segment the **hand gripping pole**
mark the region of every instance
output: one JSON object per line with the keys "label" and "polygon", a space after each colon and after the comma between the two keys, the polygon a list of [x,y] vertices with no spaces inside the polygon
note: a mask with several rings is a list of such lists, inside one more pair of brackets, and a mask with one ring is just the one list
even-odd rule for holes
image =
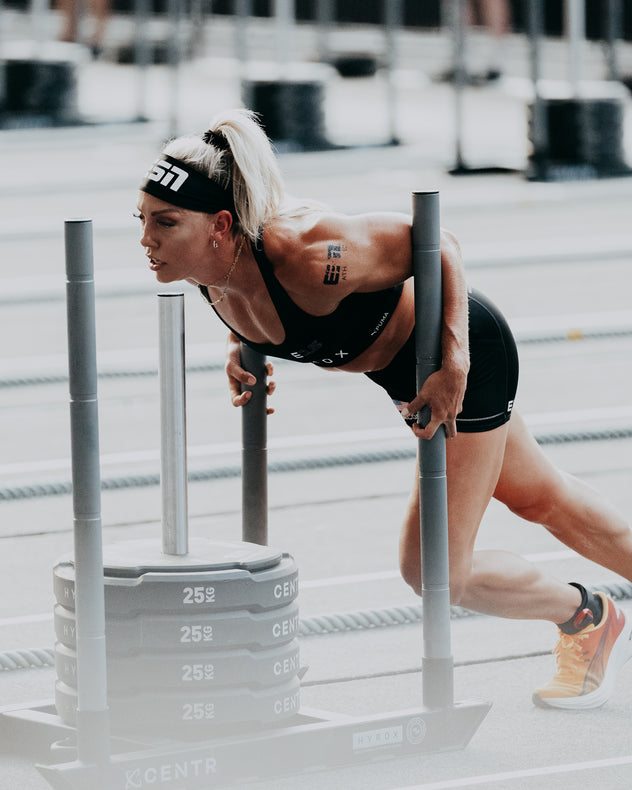
{"label": "hand gripping pole", "polygon": [[241,348],[241,360],[243,368],[254,375],[258,382],[252,387],[243,385],[242,390],[251,390],[252,394],[247,404],[242,407],[242,537],[243,541],[267,546],[268,540],[267,454],[267,384],[266,357],[242,343]]}
{"label": "hand gripping pole", "polygon": [[101,512],[96,350],[94,281],[91,219],[65,221],[66,279],[71,443],[73,496],[77,677],[78,699],[77,722],[77,754],[79,762],[102,765],[109,761],[109,715],[107,701],[104,591]]}
{"label": "hand gripping pole", "polygon": [[[422,671],[424,705],[430,708],[447,708],[453,704],[453,661],[451,653],[449,570],[445,433],[440,428],[431,440],[418,439],[423,620],[424,648]],[[414,192],[413,197],[413,216],[412,241],[415,296],[415,322],[417,390],[419,391],[428,377],[441,366],[441,337],[442,305],[439,192]],[[418,417],[420,424],[426,424],[422,409]]]}

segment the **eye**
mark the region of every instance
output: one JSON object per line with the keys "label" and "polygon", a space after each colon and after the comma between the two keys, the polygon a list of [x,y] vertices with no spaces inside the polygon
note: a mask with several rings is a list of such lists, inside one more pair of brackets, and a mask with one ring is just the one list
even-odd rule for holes
{"label": "eye", "polygon": [[157,220],[157,224],[162,227],[169,228],[175,226],[176,223],[172,221],[164,219],[160,219],[162,220]]}

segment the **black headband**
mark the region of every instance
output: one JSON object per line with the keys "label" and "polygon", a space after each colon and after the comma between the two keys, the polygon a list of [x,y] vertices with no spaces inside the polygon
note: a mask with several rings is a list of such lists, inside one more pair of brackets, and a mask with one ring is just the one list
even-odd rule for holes
{"label": "black headband", "polygon": [[163,154],[153,164],[143,180],[140,190],[173,205],[198,212],[213,213],[225,209],[235,213],[232,189],[226,189],[183,162],[170,156]]}

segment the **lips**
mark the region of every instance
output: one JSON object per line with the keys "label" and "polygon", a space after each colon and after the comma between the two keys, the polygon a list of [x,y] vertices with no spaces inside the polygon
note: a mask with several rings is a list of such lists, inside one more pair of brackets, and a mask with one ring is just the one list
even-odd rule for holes
{"label": "lips", "polygon": [[162,262],[156,259],[150,257],[149,262],[149,268],[153,271],[157,271],[163,264]]}

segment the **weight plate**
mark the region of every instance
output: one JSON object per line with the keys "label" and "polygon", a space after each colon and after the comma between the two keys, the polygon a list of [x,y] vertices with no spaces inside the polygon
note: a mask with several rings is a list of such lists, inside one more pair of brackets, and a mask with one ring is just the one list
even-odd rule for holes
{"label": "weight plate", "polygon": [[[179,688],[183,690],[218,688],[237,686],[253,688],[270,687],[284,682],[295,676],[300,671],[299,645],[296,639],[288,644],[268,650],[251,651],[243,649],[198,653],[189,656],[169,653],[153,653],[122,657],[108,656],[107,664],[108,676],[108,692],[116,696],[139,691],[167,688]],[[57,677],[72,688],[76,688],[76,651],[57,642],[55,649]]]}
{"label": "weight plate", "polygon": [[[157,691],[119,696],[109,695],[108,701],[112,731],[116,733],[134,734],[138,737],[148,734],[161,733],[170,736],[203,737],[207,731],[233,724],[259,724],[280,722],[298,714],[300,707],[300,683],[297,677],[288,682],[272,688],[255,691],[245,688],[237,688],[204,692]],[[63,722],[76,727],[77,691],[58,679],[55,690],[57,712]]]}
{"label": "weight plate", "polygon": [[212,570],[219,571],[240,569],[250,571],[258,571],[271,568],[279,564],[283,556],[282,552],[272,547],[244,542],[225,542],[202,538],[191,538],[188,542],[188,554],[181,556],[164,554],[161,545],[154,540],[147,539],[123,541],[106,544],[103,548],[104,571],[107,576],[128,576],[134,578],[150,572],[161,572],[168,571],[183,572],[206,571]]}
{"label": "weight plate", "polygon": [[[128,654],[151,650],[170,652],[182,651],[188,653],[236,647],[265,648],[281,645],[289,642],[299,634],[299,609],[297,601],[280,608],[263,612],[234,611],[211,614],[193,612],[187,616],[144,613],[131,617],[106,616],[106,641],[108,654]],[[76,624],[74,611],[57,604],[54,610],[55,633],[58,641],[71,648],[76,647]]]}
{"label": "weight plate", "polygon": [[[298,571],[293,558],[283,553],[280,562],[273,567],[255,571],[239,568],[223,570],[188,571],[184,569],[161,572],[147,572],[137,576],[106,576],[104,580],[106,615],[128,615],[138,612],[165,611],[183,613],[187,615],[244,609],[251,611],[262,611],[285,606],[296,598],[298,593]],[[54,569],[54,591],[57,603],[74,610],[74,565],[72,559],[61,559]]]}

